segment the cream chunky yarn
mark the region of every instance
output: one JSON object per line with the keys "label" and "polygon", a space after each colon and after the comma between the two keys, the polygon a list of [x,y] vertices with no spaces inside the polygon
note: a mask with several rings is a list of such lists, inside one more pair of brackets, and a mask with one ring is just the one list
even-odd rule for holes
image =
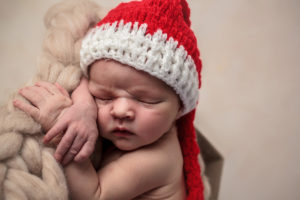
{"label": "cream chunky yarn", "polygon": [[[11,101],[16,98],[21,99],[23,98],[15,92],[12,96],[8,103],[0,108],[0,199],[11,200],[64,200],[68,199],[68,193],[67,186],[63,170],[56,161],[53,156],[54,149],[45,146],[40,142],[43,135],[40,125],[24,113],[14,108]],[[101,13],[99,8],[96,4],[89,1],[69,0],[55,5],[48,10],[45,16],[44,21],[47,31],[47,35],[44,41],[42,54],[38,63],[38,72],[28,84],[28,86],[39,80],[54,82],[58,82],[70,92],[78,85],[82,73],[79,67],[79,51],[81,44],[81,39],[86,33],[89,28],[99,21]]]}

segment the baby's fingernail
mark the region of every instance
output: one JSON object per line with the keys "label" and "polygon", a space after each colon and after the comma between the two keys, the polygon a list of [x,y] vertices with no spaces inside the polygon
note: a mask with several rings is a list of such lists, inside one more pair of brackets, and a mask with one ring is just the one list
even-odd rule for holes
{"label": "baby's fingernail", "polygon": [[44,144],[48,144],[49,142],[48,138],[43,138],[43,142]]}
{"label": "baby's fingernail", "polygon": [[54,156],[55,160],[59,163],[61,163],[60,159],[58,159],[58,158]]}
{"label": "baby's fingernail", "polygon": [[48,142],[48,138],[46,134],[43,138],[43,142],[46,143]]}
{"label": "baby's fingernail", "polygon": [[58,161],[56,162],[61,162],[61,157],[55,154],[54,153],[54,158]]}

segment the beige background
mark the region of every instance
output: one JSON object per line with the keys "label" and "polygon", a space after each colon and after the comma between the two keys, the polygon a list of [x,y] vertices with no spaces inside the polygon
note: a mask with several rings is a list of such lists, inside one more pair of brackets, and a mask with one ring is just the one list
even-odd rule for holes
{"label": "beige background", "polygon": [[[192,11],[192,27],[197,35],[204,66],[203,71],[203,83],[196,121],[196,125],[211,142],[225,156],[225,162],[219,199],[224,200],[300,200],[300,160],[298,155],[300,138],[300,93],[299,89],[300,83],[300,52],[300,1],[294,0],[230,0],[222,1],[188,0]],[[47,1],[33,0],[0,0],[0,102],[4,102],[10,92],[14,90],[30,79],[35,71],[35,62],[40,50],[44,31],[42,18],[47,8],[58,0]],[[106,7],[114,6],[121,1],[99,0]]]}

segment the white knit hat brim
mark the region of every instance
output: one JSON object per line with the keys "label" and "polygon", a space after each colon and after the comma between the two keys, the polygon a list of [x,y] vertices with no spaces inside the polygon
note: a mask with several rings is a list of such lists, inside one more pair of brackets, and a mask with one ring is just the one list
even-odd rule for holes
{"label": "white knit hat brim", "polygon": [[124,24],[123,20],[112,24],[109,23],[96,27],[89,32],[82,42],[82,47],[80,53],[80,65],[85,75],[88,76],[88,66],[98,59],[112,59],[124,64],[134,67],[135,69],[144,71],[161,80],[174,89],[179,96],[183,104],[182,116],[195,108],[197,104],[199,92],[198,91],[199,82],[195,64],[193,60],[182,45],[178,47],[178,42],[171,37],[167,40],[167,34],[163,34],[162,30],[158,30],[152,35],[146,34],[147,24],[139,24],[136,21],[132,26],[131,22]]}

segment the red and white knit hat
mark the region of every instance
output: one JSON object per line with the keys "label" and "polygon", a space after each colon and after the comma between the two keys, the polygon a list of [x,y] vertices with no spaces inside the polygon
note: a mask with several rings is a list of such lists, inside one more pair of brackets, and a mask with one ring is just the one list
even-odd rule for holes
{"label": "red and white knit hat", "polygon": [[198,89],[201,85],[200,72],[202,67],[196,38],[190,27],[190,10],[186,0],[144,0],[142,1],[133,1],[126,3],[122,3],[108,13],[87,35],[82,42],[80,54],[81,59],[80,63],[84,73],[88,76],[88,67],[95,61],[101,59],[112,59],[135,68],[135,69],[144,71],[157,78],[163,81],[173,89],[181,99],[183,105],[182,116],[177,122],[178,131],[184,159],[184,169],[186,181],[188,200],[199,200],[203,199],[203,184],[201,179],[199,162],[197,157],[199,153],[199,148],[197,144],[195,130],[193,124],[198,97]]}

